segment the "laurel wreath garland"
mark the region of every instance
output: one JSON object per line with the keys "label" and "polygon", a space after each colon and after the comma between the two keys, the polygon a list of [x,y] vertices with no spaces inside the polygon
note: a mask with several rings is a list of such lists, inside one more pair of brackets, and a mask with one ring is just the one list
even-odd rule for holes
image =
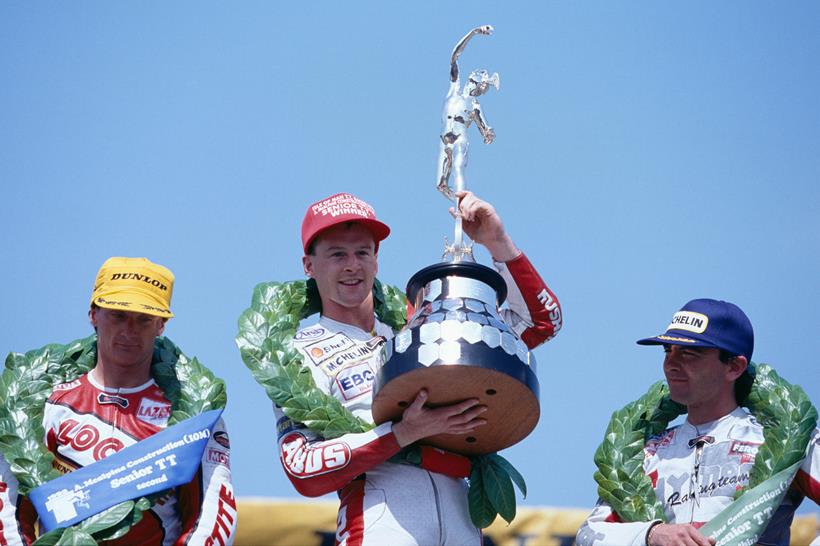
{"label": "laurel wreath garland", "polygon": [[[302,424],[326,439],[336,438],[344,434],[363,432],[372,429],[374,425],[355,416],[336,399],[317,388],[309,369],[303,365],[303,358],[292,342],[301,320],[321,311],[321,301],[314,279],[305,281],[277,282],[260,283],[254,288],[251,305],[238,319],[239,332],[236,339],[243,361],[271,400],[279,406],[287,417]],[[488,527],[498,514],[510,523],[515,516],[516,507],[513,482],[526,498],[526,486],[523,478],[508,461],[495,453],[471,458],[472,466],[469,482],[468,500],[472,522],[479,528]],[[382,283],[376,279],[373,288],[375,315],[395,331],[401,329],[407,322],[407,298],[399,289]],[[393,462],[419,465],[421,461],[419,447],[414,445],[407,448],[392,458]]]}
{"label": "laurel wreath garland", "polygon": [[[45,433],[42,424],[45,402],[56,385],[75,380],[92,369],[96,363],[96,334],[65,345],[51,344],[24,354],[11,352],[5,362],[5,369],[0,377],[0,448],[19,483],[19,494],[25,495],[38,486],[61,475],[53,466],[54,456],[43,444]],[[158,337],[155,342],[151,371],[152,376],[172,405],[168,426],[204,412],[226,407],[226,386],[195,358],[189,359],[168,338]],[[114,539],[124,536],[142,517],[142,513],[166,492],[156,494],[120,503],[71,527],[55,529],[41,536],[33,544],[37,546],[97,546],[97,541]]]}
{"label": "laurel wreath garland", "polygon": [[[663,506],[657,499],[650,480],[643,471],[644,445],[649,438],[664,431],[671,420],[685,412],[686,408],[670,399],[667,385],[658,381],[641,397],[613,413],[604,437],[593,458],[598,468],[594,475],[600,498],[609,504],[624,522],[659,520],[666,521]],[[747,486],[737,492],[734,499],[805,457],[807,446],[817,422],[818,413],[801,387],[789,383],[778,375],[769,365],[756,365],[756,376],[750,392],[743,404],[763,427],[764,442],[758,450]]]}

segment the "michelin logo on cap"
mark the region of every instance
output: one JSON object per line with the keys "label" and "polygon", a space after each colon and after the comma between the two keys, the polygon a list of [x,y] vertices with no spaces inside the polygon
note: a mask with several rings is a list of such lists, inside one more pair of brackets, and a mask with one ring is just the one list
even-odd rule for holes
{"label": "michelin logo on cap", "polygon": [[667,330],[683,330],[701,334],[705,332],[708,326],[709,318],[705,314],[689,311],[680,311],[674,314],[671,324],[667,327]]}

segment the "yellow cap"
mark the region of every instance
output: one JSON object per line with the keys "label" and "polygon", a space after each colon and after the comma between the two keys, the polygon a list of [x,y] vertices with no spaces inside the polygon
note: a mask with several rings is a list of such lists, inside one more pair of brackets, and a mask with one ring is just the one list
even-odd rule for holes
{"label": "yellow cap", "polygon": [[170,307],[174,280],[174,275],[170,270],[145,258],[112,257],[105,261],[97,275],[90,303],[102,308],[117,309],[167,318],[173,317]]}

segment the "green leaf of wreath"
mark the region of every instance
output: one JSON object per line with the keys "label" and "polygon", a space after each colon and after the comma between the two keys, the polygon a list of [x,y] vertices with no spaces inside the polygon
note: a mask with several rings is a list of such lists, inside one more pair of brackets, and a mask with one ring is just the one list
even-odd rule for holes
{"label": "green leaf of wreath", "polygon": [[[42,443],[45,433],[42,424],[45,402],[56,385],[72,381],[91,370],[96,363],[96,334],[64,345],[51,344],[24,354],[12,353],[7,356],[0,382],[0,450],[9,464],[19,483],[19,494],[25,495],[38,486],[61,475],[53,466],[54,457]],[[169,425],[211,409],[224,408],[226,403],[225,384],[195,359],[188,359],[168,338],[158,337],[155,343],[151,374],[172,405]],[[56,546],[66,544],[97,545],[93,535],[104,541],[125,535],[132,525],[137,523],[152,503],[141,497],[137,502],[129,501],[110,508],[67,529],[59,528],[41,536],[33,543],[38,546]],[[151,497],[158,499],[163,492]]]}
{"label": "green leaf of wreath", "polygon": [[489,499],[483,479],[483,466],[480,462],[472,466],[470,477],[470,486],[468,490],[468,504],[470,516],[474,525],[479,528],[485,528],[492,524],[498,514],[497,510],[493,506]]}

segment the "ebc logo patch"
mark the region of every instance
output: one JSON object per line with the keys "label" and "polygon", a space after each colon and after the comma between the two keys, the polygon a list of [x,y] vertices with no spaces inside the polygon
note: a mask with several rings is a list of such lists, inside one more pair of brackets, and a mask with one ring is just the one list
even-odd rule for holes
{"label": "ebc logo patch", "polygon": [[305,436],[298,432],[291,432],[282,439],[281,446],[281,458],[286,471],[293,476],[299,478],[306,478],[323,474],[337,470],[348,465],[351,458],[351,448],[345,443],[340,441],[334,442],[324,442],[318,446],[308,446]]}
{"label": "ebc logo patch", "polygon": [[304,347],[303,349],[312,361],[314,365],[318,366],[338,353],[344,351],[348,350],[355,345],[354,341],[345,334],[339,333],[328,338],[317,341]]}
{"label": "ebc logo patch", "polygon": [[137,413],[137,418],[145,422],[158,426],[162,426],[166,424],[171,412],[171,406],[169,403],[155,400],[148,398],[142,398]]}
{"label": "ebc logo patch", "polygon": [[298,331],[294,337],[294,340],[299,341],[303,341],[307,340],[316,339],[324,335],[327,331],[326,329],[320,326],[316,326],[312,327],[309,327],[302,330]]}
{"label": "ebc logo patch", "polygon": [[372,370],[368,364],[365,363],[348,367],[339,372],[336,377],[336,383],[345,400],[348,401],[363,395],[371,391],[375,376]]}

